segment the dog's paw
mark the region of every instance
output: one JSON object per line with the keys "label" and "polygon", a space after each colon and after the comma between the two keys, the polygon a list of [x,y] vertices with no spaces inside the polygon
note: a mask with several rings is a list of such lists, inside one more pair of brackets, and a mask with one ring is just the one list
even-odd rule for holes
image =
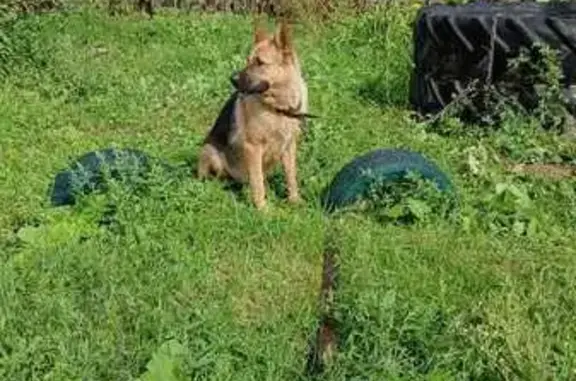
{"label": "dog's paw", "polygon": [[259,212],[266,213],[269,209],[268,204],[265,202],[254,202],[254,206],[257,211]]}
{"label": "dog's paw", "polygon": [[295,195],[293,196],[289,196],[287,200],[289,204],[294,205],[300,205],[304,203],[304,202],[300,195]]}

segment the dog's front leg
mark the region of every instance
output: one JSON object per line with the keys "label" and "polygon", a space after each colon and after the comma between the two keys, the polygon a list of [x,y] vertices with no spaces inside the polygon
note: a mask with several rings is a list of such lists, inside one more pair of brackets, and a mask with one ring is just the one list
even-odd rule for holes
{"label": "dog's front leg", "polygon": [[244,155],[245,167],[248,173],[253,202],[258,210],[262,210],[265,206],[265,189],[263,169],[263,154],[262,147],[257,145],[247,144],[244,147]]}
{"label": "dog's front leg", "polygon": [[297,179],[297,161],[296,157],[297,151],[297,142],[295,136],[292,141],[289,145],[287,149],[282,156],[282,162],[285,174],[286,184],[287,189],[288,193],[288,201],[293,204],[301,202]]}

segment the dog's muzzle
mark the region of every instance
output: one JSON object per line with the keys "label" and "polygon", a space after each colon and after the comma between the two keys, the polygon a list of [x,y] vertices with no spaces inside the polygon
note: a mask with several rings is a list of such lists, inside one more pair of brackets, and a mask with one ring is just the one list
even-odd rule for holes
{"label": "dog's muzzle", "polygon": [[260,94],[266,92],[270,87],[268,81],[260,81],[256,83],[251,82],[248,77],[242,71],[238,71],[231,74],[230,80],[233,86],[239,91],[243,93],[252,94]]}

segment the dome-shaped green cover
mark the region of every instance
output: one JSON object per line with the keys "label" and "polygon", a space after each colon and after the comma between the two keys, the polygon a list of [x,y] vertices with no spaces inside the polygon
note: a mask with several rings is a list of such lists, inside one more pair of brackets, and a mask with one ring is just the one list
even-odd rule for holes
{"label": "dome-shaped green cover", "polygon": [[[419,153],[401,149],[379,149],[367,153],[354,159],[342,168],[336,175],[328,187],[322,192],[321,203],[324,210],[330,212],[342,207],[353,203],[362,197],[366,196],[372,186],[376,181],[393,182],[402,179],[410,172],[417,172],[425,179],[433,181],[441,191],[452,191],[452,185],[450,179],[433,163]],[[371,173],[368,177],[365,172]]]}

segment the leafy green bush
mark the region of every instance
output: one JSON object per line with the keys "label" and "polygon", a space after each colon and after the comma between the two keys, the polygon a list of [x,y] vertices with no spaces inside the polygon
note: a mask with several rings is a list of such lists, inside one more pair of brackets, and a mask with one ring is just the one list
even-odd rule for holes
{"label": "leafy green bush", "polygon": [[418,222],[430,222],[440,218],[445,218],[454,212],[455,199],[453,194],[449,195],[440,191],[432,181],[424,179],[418,173],[410,172],[403,180],[391,182],[375,179],[366,198],[353,209],[362,210],[363,214],[372,216],[376,221],[384,223],[407,224]]}
{"label": "leafy green bush", "polygon": [[58,3],[50,1],[14,1],[16,0],[0,5],[0,79],[11,73],[18,68],[30,68],[28,67],[40,68],[46,66],[48,57],[48,52],[44,45],[39,38],[39,28],[41,21],[38,17],[29,15],[34,12],[55,9]]}

